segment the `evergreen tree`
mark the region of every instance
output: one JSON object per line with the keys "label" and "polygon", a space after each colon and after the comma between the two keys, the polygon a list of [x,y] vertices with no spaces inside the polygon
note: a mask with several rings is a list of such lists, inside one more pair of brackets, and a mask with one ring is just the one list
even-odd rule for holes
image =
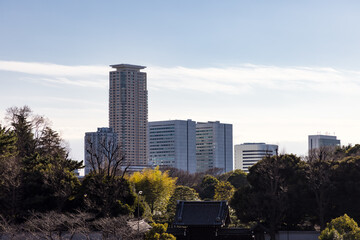
{"label": "evergreen tree", "polygon": [[206,200],[210,200],[214,199],[215,193],[215,188],[216,186],[219,182],[219,180],[214,177],[210,175],[205,175],[202,180],[200,187],[199,196],[200,194],[201,199]]}

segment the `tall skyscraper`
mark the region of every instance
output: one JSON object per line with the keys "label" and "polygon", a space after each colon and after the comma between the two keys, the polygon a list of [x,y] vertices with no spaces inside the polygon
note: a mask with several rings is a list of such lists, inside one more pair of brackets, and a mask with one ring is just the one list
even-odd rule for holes
{"label": "tall skyscraper", "polygon": [[[113,154],[118,154],[117,147],[118,139],[118,135],[110,128],[98,128],[96,132],[86,132],[84,140],[84,148],[85,170],[85,176],[91,171],[93,167],[97,167],[97,164],[102,164],[100,167],[105,167],[105,165],[109,163],[109,159],[112,160]],[[97,163],[93,165],[90,163]],[[120,155],[115,157],[121,157]]]}
{"label": "tall skyscraper", "polygon": [[340,140],[338,140],[336,136],[324,135],[309,135],[308,138],[308,148],[309,152],[313,150],[318,149],[322,147],[333,147],[340,146]]}
{"label": "tall skyscraper", "polygon": [[109,65],[116,70],[110,72],[109,81],[110,88],[109,93],[109,126],[118,134],[119,142],[122,151],[125,157],[125,162],[134,165],[146,165],[148,159],[147,136],[148,106],[147,79],[146,73],[139,71],[147,67],[127,64],[118,64],[116,65]]}
{"label": "tall skyscraper", "polygon": [[277,154],[278,152],[278,146],[276,145],[261,143],[245,143],[243,144],[239,144],[234,146],[235,152],[235,169],[240,169],[246,172],[249,172],[248,169],[262,159],[267,156],[273,156]]}
{"label": "tall skyscraper", "polygon": [[197,172],[203,172],[210,169],[215,168],[219,168],[223,169],[223,172],[228,172],[233,170],[233,145],[232,124],[223,124],[218,121],[213,122],[198,122],[196,125],[196,150]]}
{"label": "tall skyscraper", "polygon": [[186,171],[190,173],[196,173],[196,123],[191,120],[170,120],[168,121],[161,121],[149,122],[149,148],[150,164],[155,165],[172,167]]}

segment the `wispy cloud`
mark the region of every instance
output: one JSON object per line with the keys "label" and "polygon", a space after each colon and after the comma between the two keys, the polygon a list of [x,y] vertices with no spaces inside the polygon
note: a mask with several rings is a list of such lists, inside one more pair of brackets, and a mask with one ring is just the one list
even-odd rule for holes
{"label": "wispy cloud", "polygon": [[[307,91],[330,92],[349,94],[357,94],[360,90],[360,71],[350,71],[341,69],[297,66],[293,67],[285,67],[245,64],[229,67],[207,68],[194,68],[176,67],[168,68],[156,66],[149,66],[146,70],[148,73],[148,84],[150,89],[157,90],[164,90],[168,89],[177,90],[185,90],[198,91],[208,93],[216,93],[235,94],[248,93],[260,88],[275,90],[294,91]],[[44,77],[28,78],[34,81],[40,81],[44,84],[53,84],[58,85],[62,84],[80,86],[107,88],[109,67],[96,65],[78,66],[68,66],[49,63],[15,62],[16,61],[0,61],[0,71],[8,71],[17,72]]]}
{"label": "wispy cloud", "polygon": [[52,77],[41,78],[37,78],[27,77],[21,79],[28,81],[37,82],[38,82],[51,86],[66,85],[70,85],[82,87],[104,88],[108,88],[108,81],[107,77],[101,78],[95,78],[95,76],[91,76],[93,77],[89,77],[85,80],[82,79],[82,77],[58,77],[50,78]]}
{"label": "wispy cloud", "polygon": [[149,67],[148,72],[153,80],[148,85],[157,89],[167,88],[170,89],[184,89],[207,92],[221,92],[231,94],[235,94],[252,91],[254,89],[263,88],[279,90],[314,91],[331,91],[351,93],[357,93],[360,89],[360,71],[349,71],[330,68],[290,67],[282,67],[244,64],[235,67],[215,68],[199,68],[199,69],[179,67],[170,68],[156,67]]}
{"label": "wispy cloud", "polygon": [[0,71],[7,71],[16,72],[20,73],[27,74],[27,77],[22,77],[23,80],[39,82],[43,84],[56,86],[59,85],[69,85],[87,87],[95,87],[106,88],[108,81],[108,75],[109,67],[103,66],[94,65],[82,66],[69,66],[49,63],[27,62],[5,61],[0,61]]}
{"label": "wispy cloud", "polygon": [[29,74],[51,76],[55,77],[76,76],[86,76],[90,75],[101,76],[107,76],[109,68],[105,66],[100,66],[96,65],[90,66],[69,66],[50,63],[28,62],[6,61],[0,61],[0,70],[8,71],[25,73]]}

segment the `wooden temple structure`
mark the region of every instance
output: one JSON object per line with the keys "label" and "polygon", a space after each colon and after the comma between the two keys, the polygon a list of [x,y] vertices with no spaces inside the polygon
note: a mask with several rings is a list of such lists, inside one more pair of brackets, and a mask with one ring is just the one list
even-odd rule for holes
{"label": "wooden temple structure", "polygon": [[229,209],[227,201],[178,201],[173,226],[166,231],[172,234],[179,240],[234,240],[247,240],[260,239],[254,237],[260,235],[251,229],[233,228],[228,228],[230,221]]}

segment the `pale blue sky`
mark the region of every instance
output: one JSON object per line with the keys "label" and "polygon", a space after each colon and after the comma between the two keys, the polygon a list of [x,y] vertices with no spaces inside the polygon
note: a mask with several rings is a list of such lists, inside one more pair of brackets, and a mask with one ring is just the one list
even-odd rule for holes
{"label": "pale blue sky", "polygon": [[86,131],[95,131],[97,127],[108,126],[108,65],[122,63],[138,64],[147,66],[149,95],[149,120],[190,119],[197,121],[219,121],[234,124],[234,144],[253,141],[279,144],[284,151],[305,154],[307,149],[307,135],[327,132],[336,134],[343,144],[358,143],[360,113],[357,106],[360,99],[360,1],[354,1],[194,1],[91,1],[87,0],[65,1],[26,1],[0,0],[0,116],[2,120],[7,107],[29,105],[36,113],[44,115],[52,120],[54,129],[60,132],[69,143],[74,158],[83,159],[82,139]]}

